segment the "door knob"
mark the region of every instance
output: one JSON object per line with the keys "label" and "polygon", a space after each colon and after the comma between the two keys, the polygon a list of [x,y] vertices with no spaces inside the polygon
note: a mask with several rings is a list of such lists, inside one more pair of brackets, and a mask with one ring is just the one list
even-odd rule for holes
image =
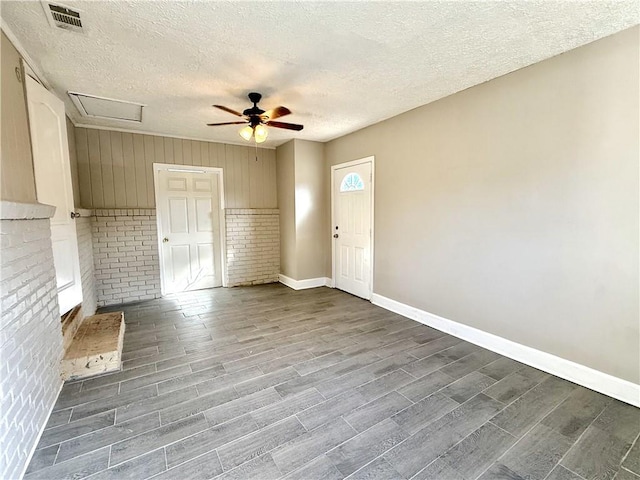
{"label": "door knob", "polygon": [[81,217],[81,214],[78,212],[71,212],[71,214],[70,215],[72,219],[73,219]]}
{"label": "door knob", "polygon": [[162,243],[165,243],[169,241],[168,237],[164,237],[162,241],[164,242]]}
{"label": "door knob", "polygon": [[339,238],[339,236],[336,232],[333,236],[333,238]]}

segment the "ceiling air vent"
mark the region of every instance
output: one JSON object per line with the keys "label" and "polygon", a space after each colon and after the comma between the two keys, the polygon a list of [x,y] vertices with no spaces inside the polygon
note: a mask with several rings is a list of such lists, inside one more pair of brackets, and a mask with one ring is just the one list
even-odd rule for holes
{"label": "ceiling air vent", "polygon": [[49,24],[54,27],[81,33],[84,32],[79,10],[70,8],[58,3],[53,3],[46,1],[41,1]]}

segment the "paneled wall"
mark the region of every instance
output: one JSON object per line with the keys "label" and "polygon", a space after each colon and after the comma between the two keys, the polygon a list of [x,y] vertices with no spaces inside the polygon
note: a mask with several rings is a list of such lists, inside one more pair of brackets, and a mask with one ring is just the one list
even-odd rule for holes
{"label": "paneled wall", "polygon": [[74,208],[80,208],[80,199],[79,186],[78,171],[76,147],[75,132],[75,127],[69,117],[66,117],[66,125],[69,154],[72,189],[73,190]]}
{"label": "paneled wall", "polygon": [[257,149],[253,146],[241,146],[147,135],[83,128],[77,127],[75,131],[80,192],[80,208],[151,208],[155,207],[152,163],[217,167],[222,167],[224,171],[225,207],[230,208],[277,208],[275,150]]}

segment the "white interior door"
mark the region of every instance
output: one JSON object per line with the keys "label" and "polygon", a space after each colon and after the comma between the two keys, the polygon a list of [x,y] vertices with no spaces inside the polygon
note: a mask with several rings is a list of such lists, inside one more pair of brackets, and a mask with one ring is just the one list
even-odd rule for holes
{"label": "white interior door", "polygon": [[63,314],[82,302],[82,291],[75,221],[71,214],[74,209],[67,136],[65,110],[63,102],[30,77],[26,76],[27,97],[37,196],[38,202],[56,206],[56,211],[51,220],[52,245],[57,284],[60,313]]}
{"label": "white interior door", "polygon": [[333,230],[334,246],[333,250],[334,264],[334,277],[335,287],[366,299],[370,299],[372,291],[372,214],[372,163],[368,161],[363,163],[335,168],[333,178]]}
{"label": "white interior door", "polygon": [[221,261],[221,230],[220,226],[221,206],[220,198],[221,182],[219,173],[203,171],[190,171],[171,168],[158,170],[156,179],[158,183],[156,187],[163,293],[171,293],[222,286]]}

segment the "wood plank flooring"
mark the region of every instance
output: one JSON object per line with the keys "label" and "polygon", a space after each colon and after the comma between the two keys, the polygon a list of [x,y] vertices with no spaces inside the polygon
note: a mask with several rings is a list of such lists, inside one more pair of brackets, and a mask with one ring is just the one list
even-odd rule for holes
{"label": "wood plank flooring", "polygon": [[126,324],[123,371],[65,384],[27,472],[26,479],[231,479],[437,479],[640,480],[640,410],[389,312],[343,292],[326,288],[298,291],[275,285],[191,292],[124,307]]}

